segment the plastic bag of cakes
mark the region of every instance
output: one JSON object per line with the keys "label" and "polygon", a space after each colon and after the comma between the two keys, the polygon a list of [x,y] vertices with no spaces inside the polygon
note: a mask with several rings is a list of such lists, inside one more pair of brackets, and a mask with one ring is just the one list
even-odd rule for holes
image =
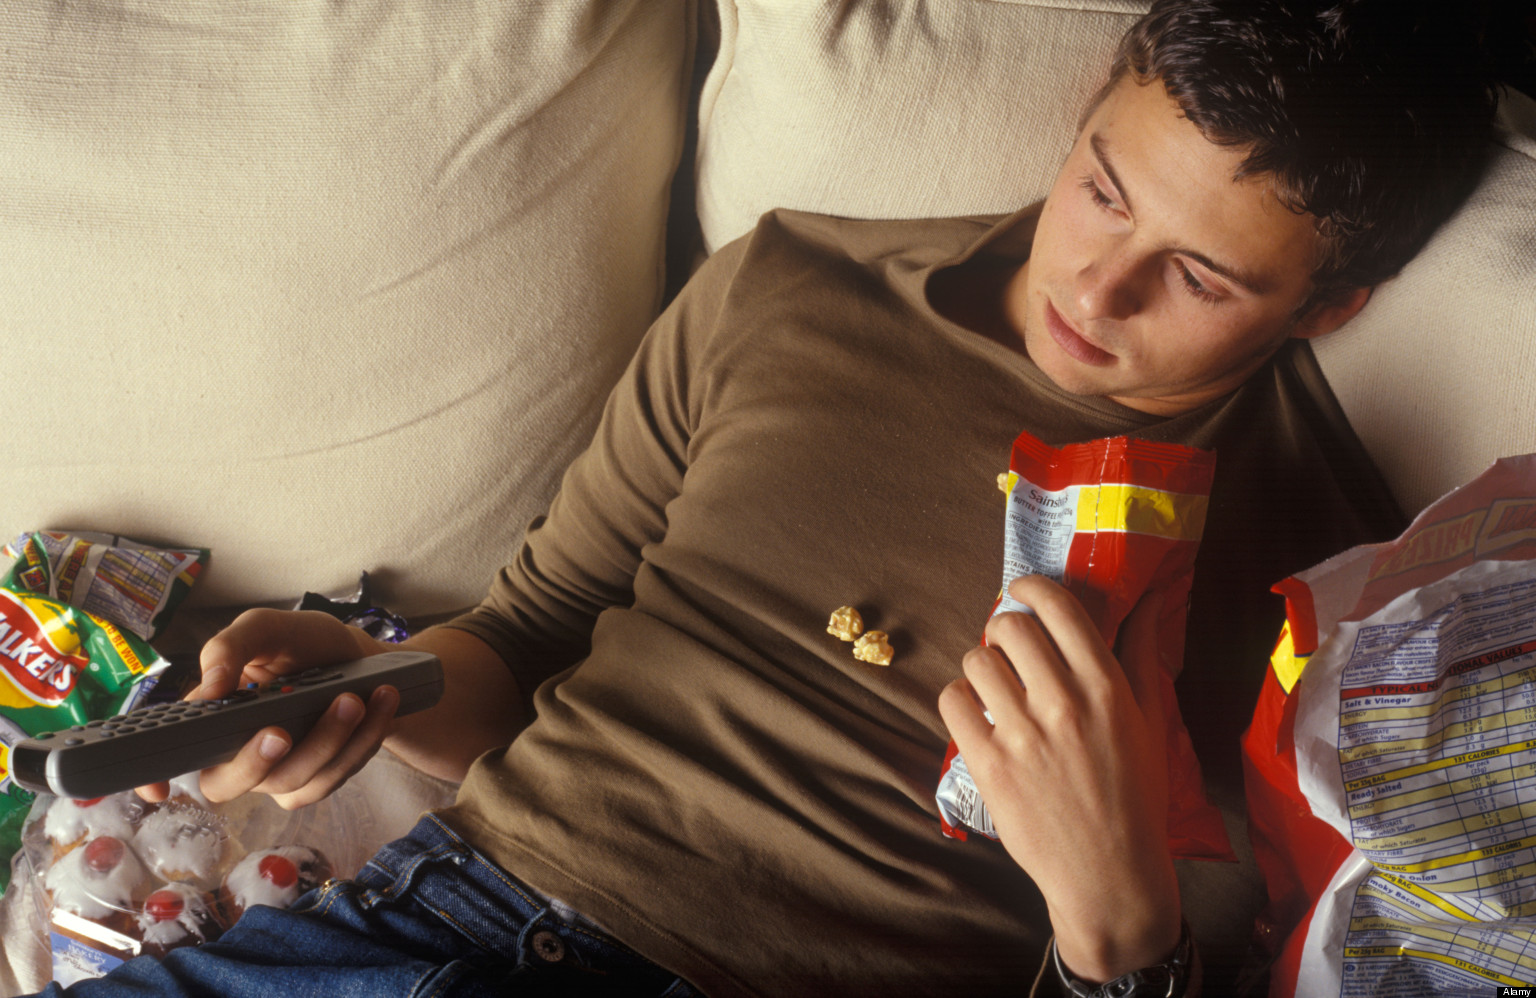
{"label": "plastic bag of cakes", "polygon": [[249,794],[228,803],[212,804],[199,792],[196,773],[173,780],[168,800],[153,805],[129,791],[90,801],[39,796],[24,829],[19,869],[27,871],[40,961],[50,962],[52,979],[64,984],[104,974],[139,953],[160,956],[174,949],[214,941],[247,910],[256,905],[288,907],[333,876],[353,875],[379,844],[404,831],[396,813],[383,811],[366,792],[344,790],[309,807],[288,812],[263,795]]}

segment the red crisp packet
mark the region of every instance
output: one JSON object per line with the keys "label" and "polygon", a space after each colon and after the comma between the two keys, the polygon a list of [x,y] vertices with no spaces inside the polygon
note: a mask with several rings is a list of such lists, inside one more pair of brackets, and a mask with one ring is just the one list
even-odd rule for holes
{"label": "red crisp packet", "polygon": [[[1031,610],[1007,596],[1007,585],[1016,577],[1039,573],[1061,583],[1081,601],[1106,643],[1112,646],[1122,621],[1146,593],[1161,600],[1158,634],[1163,673],[1170,793],[1168,840],[1176,857],[1235,861],[1219,812],[1205,797],[1198,763],[1174,695],[1173,681],[1182,665],[1185,622],[1196,551],[1203,532],[1216,455],[1186,446],[1115,437],[1054,449],[1024,432],[1014,442],[1009,473],[1002,591],[991,613]],[[968,828],[995,839],[991,818],[955,746],[950,743],[936,796],[944,834],[964,839]]]}

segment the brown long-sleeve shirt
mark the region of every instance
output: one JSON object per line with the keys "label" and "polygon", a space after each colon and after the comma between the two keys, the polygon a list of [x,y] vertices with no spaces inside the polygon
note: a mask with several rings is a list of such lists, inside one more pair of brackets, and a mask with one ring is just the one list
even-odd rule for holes
{"label": "brown long-sleeve shirt", "polygon": [[[1169,420],[1059,390],[1018,351],[942,318],[928,299],[929,276],[949,265],[1023,261],[1035,213],[999,221],[852,222],[782,211],[712,258],[653,329],[609,403],[598,434],[481,608],[456,623],[500,650],[538,714],[512,745],[477,762],[447,820],[494,860],[712,994],[977,995],[1027,991],[1050,930],[1039,892],[995,842],[943,838],[932,797],[948,737],[935,702],[978,637],[1000,582],[1004,500],[995,482],[1021,429],[1053,444],[1123,433],[1217,449],[1218,471],[1197,577],[1181,700],[1212,779],[1236,780],[1238,745],[1283,609],[1269,584],[1348,545],[1396,530],[1397,512],[1301,343],[1290,346],[1235,394]],[[849,603],[891,637],[896,659],[887,669],[859,661],[825,627],[830,611]]]}

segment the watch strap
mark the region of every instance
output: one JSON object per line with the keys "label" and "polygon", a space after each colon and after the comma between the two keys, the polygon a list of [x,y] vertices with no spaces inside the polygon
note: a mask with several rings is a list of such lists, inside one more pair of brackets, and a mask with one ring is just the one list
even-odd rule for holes
{"label": "watch strap", "polygon": [[1187,920],[1182,923],[1179,941],[1170,957],[1160,964],[1135,970],[1107,982],[1095,985],[1077,978],[1062,962],[1053,939],[1051,945],[1051,962],[1062,986],[1074,998],[1181,998],[1189,989],[1193,959],[1193,944]]}

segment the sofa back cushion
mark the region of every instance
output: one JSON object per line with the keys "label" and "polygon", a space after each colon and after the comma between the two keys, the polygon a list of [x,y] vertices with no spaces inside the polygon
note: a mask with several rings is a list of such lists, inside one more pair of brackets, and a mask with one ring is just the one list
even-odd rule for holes
{"label": "sofa back cushion", "polygon": [[1353,322],[1314,344],[1319,361],[1356,429],[1407,510],[1417,512],[1449,490],[1473,478],[1497,457],[1536,452],[1536,283],[1536,100],[1511,90],[1500,106],[1500,129],[1489,170],[1473,196],[1398,277],[1378,287],[1366,309]]}
{"label": "sofa back cushion", "polygon": [[568,459],[589,437],[602,401],[659,304],[667,187],[681,147],[695,0],[457,0],[427,3],[267,3],[14,0],[0,25],[6,55],[0,90],[0,351],[8,361],[15,405],[0,444],[8,481],[0,532],[49,527],[90,528],[213,548],[213,562],[192,598],[206,605],[278,601],[352,586],[360,569],[373,570],[381,601],[406,614],[441,611],[475,602],[554,489]]}
{"label": "sofa back cushion", "polygon": [[1146,7],[1145,0],[978,0],[905,4],[868,0],[720,0],[721,49],[702,90],[698,158],[698,207],[707,250],[713,250],[750,229],[768,208],[785,207],[862,218],[930,217],[1010,212],[1045,195],[1072,140],[1082,105],[1100,85],[1119,38]]}
{"label": "sofa back cushion", "polygon": [[[1044,196],[1071,145],[1080,109],[1101,83],[1119,37],[1147,7],[1145,0],[956,0],[941,4],[900,4],[879,0],[719,0],[722,50],[703,88],[698,163],[698,208],[710,250],[747,231],[765,209],[783,206],[852,217],[935,216],[1008,212]],[[1405,507],[1416,511],[1499,456],[1536,450],[1536,395],[1525,388],[1536,376],[1535,171],[1530,151],[1536,122],[1517,94],[1504,110],[1507,125],[1490,178],[1399,279],[1384,286],[1354,323],[1318,344],[1318,355],[1352,420]]]}

